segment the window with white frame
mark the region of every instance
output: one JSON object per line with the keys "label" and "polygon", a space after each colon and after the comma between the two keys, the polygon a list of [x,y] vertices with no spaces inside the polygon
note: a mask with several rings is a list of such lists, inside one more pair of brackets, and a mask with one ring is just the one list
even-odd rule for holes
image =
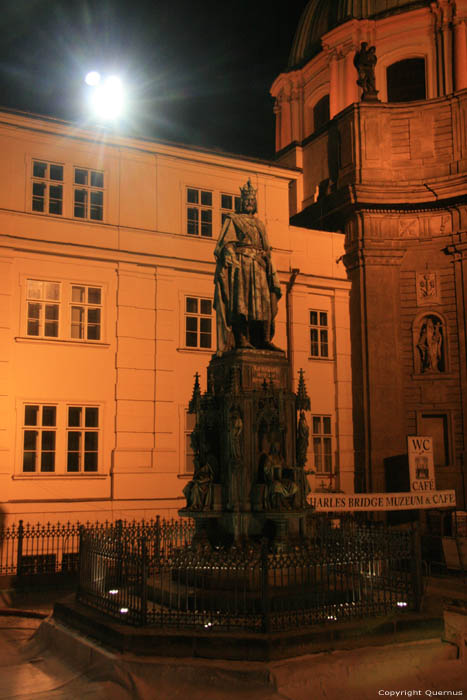
{"label": "window with white frame", "polygon": [[32,336],[57,338],[59,334],[60,283],[55,282],[29,279],[27,283],[27,335]]}
{"label": "window with white frame", "polygon": [[104,172],[75,167],[74,170],[74,192],[73,196],[74,206],[74,217],[77,218],[99,221],[103,221],[104,185]]}
{"label": "window with white frame", "polygon": [[57,405],[31,404],[24,405],[23,422],[23,442],[22,471],[28,473],[55,472],[56,452],[57,412]]}
{"label": "window with white frame", "polygon": [[21,471],[25,474],[56,473],[96,473],[99,468],[99,450],[101,443],[101,410],[99,406],[91,405],[45,404],[38,402],[28,402],[21,407],[22,415],[22,454]]}
{"label": "window with white frame", "polygon": [[309,312],[310,330],[310,353],[311,357],[318,357],[329,358],[329,328],[328,324],[329,320],[329,314],[325,311],[312,310]]}
{"label": "window with white frame", "polygon": [[239,196],[229,194],[221,193],[220,197],[221,199],[221,223],[223,224],[227,216],[231,213],[239,211],[241,202],[241,197]]}
{"label": "window with white frame", "polygon": [[100,340],[101,336],[101,300],[102,296],[101,289],[98,287],[79,285],[71,285],[71,307],[70,311],[71,327],[71,338],[77,339],[96,340]]}
{"label": "window with white frame", "polygon": [[64,167],[60,164],[37,160],[33,160],[32,165],[32,211],[57,215],[62,215],[63,211],[63,191]]}
{"label": "window with white frame", "polygon": [[333,470],[332,447],[332,431],[331,416],[326,416],[312,415],[312,436],[314,457],[315,469],[317,473],[324,474],[331,474]]}
{"label": "window with white frame", "polygon": [[212,191],[199,189],[200,188],[187,187],[186,195],[187,197],[186,203],[187,207],[187,234],[205,237],[212,237],[213,201],[213,195]]}
{"label": "window with white frame", "polygon": [[185,346],[191,348],[210,349],[212,346],[212,299],[189,296],[185,297]]}
{"label": "window with white frame", "polygon": [[41,338],[82,341],[89,342],[102,340],[103,290],[100,286],[62,282],[28,279],[26,283],[26,322],[25,331],[27,336]]}
{"label": "window with white frame", "polygon": [[67,415],[67,453],[66,468],[67,472],[96,472],[98,468],[99,422],[99,408],[95,406],[68,406]]}

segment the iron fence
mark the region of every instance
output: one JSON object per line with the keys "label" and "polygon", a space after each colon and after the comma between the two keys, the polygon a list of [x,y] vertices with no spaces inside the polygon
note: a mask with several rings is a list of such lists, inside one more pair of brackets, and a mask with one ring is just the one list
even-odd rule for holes
{"label": "iron fence", "polygon": [[88,533],[113,533],[117,536],[119,531],[124,531],[127,537],[138,539],[145,537],[157,547],[157,551],[168,554],[172,547],[181,546],[191,541],[194,529],[193,523],[188,520],[183,521],[164,519],[158,517],[153,520],[133,521],[117,520],[113,522],[75,522],[36,524],[25,523],[21,519],[17,523],[0,529],[0,582],[7,584],[19,579],[26,582],[33,577],[77,576],[79,571],[79,550],[80,532],[84,527]]}
{"label": "iron fence", "polygon": [[162,547],[150,531],[138,532],[114,527],[98,530],[83,530],[81,534],[81,565],[78,597],[80,601],[121,621],[134,625],[156,625],[163,628],[276,631],[314,624],[419,609],[421,593],[421,576],[419,538],[416,533],[356,526],[332,529],[321,520],[310,542],[279,551],[272,550],[266,540],[249,546],[226,549],[175,543]]}

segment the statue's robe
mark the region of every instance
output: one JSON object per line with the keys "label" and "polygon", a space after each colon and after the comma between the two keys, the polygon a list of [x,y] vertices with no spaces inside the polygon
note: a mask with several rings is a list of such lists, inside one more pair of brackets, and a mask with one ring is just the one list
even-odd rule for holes
{"label": "statue's robe", "polygon": [[[274,334],[274,318],[276,314],[276,301],[281,295],[280,284],[270,256],[270,248],[264,224],[255,217],[247,214],[231,214],[226,219],[214,253],[216,258],[215,289],[214,305],[217,315],[217,348],[220,352],[234,348],[233,329],[236,323],[263,322],[268,330],[267,334],[271,339]],[[274,301],[270,298],[273,293],[277,297]]]}

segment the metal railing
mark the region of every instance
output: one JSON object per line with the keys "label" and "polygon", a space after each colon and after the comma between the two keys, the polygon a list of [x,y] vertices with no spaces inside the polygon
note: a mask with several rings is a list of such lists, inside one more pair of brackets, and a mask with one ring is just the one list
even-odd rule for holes
{"label": "metal railing", "polygon": [[81,536],[81,564],[78,599],[85,604],[131,625],[156,625],[163,628],[273,631],[290,629],[322,622],[330,622],[419,609],[422,588],[418,532],[392,531],[384,528],[348,527],[332,529],[322,521],[309,542],[280,551],[273,551],[266,540],[248,546],[225,549],[166,542],[164,547],[148,529],[137,532],[133,529],[111,527],[97,531],[83,529]]}
{"label": "metal railing", "polygon": [[34,577],[55,578],[66,575],[77,577],[79,570],[79,549],[80,531],[84,528],[90,533],[126,531],[128,537],[140,538],[144,536],[156,543],[158,551],[167,552],[171,547],[180,546],[191,541],[194,529],[193,523],[189,521],[166,520],[158,517],[153,520],[136,522],[132,521],[118,520],[113,523],[107,522],[75,522],[36,524],[25,523],[21,519],[17,523],[0,529],[0,583],[7,585],[21,580],[25,583]]}

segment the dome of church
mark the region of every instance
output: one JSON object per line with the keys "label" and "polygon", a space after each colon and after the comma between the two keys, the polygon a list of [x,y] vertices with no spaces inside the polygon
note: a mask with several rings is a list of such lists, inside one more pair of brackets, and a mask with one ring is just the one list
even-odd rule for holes
{"label": "dome of church", "polygon": [[335,27],[351,19],[376,19],[392,14],[409,11],[417,8],[430,5],[430,0],[331,0],[309,0],[300,20],[289,57],[288,70],[292,69],[301,65],[310,59],[321,50],[321,37]]}

